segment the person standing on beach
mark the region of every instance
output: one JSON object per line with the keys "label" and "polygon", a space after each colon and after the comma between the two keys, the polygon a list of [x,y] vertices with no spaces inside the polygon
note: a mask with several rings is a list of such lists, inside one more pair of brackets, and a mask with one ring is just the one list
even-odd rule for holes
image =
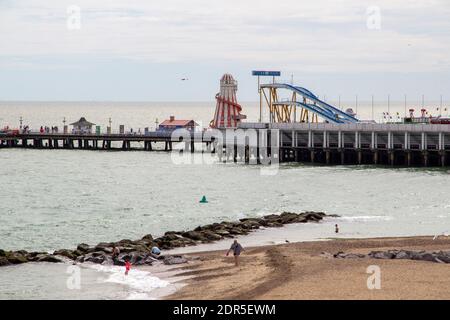
{"label": "person standing on beach", "polygon": [[239,257],[242,251],[246,251],[245,250],[238,242],[236,238],[228,251],[227,250],[226,256],[228,256],[231,250],[232,251],[233,251],[234,258],[235,260],[235,266],[239,266]]}
{"label": "person standing on beach", "polygon": [[338,224],[335,224],[335,233],[338,234],[339,232],[339,228]]}

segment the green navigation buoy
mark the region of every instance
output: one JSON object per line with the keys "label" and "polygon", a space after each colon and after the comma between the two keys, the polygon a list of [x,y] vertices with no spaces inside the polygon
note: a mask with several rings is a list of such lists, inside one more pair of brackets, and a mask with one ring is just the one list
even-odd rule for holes
{"label": "green navigation buoy", "polygon": [[200,203],[208,203],[208,202],[205,195],[203,195],[202,199],[198,202]]}

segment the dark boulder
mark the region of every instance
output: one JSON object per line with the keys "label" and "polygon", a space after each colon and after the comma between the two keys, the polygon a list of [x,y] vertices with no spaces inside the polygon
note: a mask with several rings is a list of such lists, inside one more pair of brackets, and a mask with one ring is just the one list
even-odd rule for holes
{"label": "dark boulder", "polygon": [[219,235],[211,231],[207,230],[206,230],[202,232],[202,235],[208,239],[209,240],[213,241],[217,241],[222,239],[222,236]]}
{"label": "dark boulder", "polygon": [[103,262],[100,264],[105,265],[113,265],[114,263],[112,257],[110,256],[105,255],[104,258]]}
{"label": "dark boulder", "polygon": [[283,212],[280,216],[279,222],[283,224],[286,224],[293,223],[298,219],[299,215],[295,213],[287,212]]}
{"label": "dark boulder", "polygon": [[173,245],[172,241],[164,241],[164,239],[156,239],[155,242],[160,249],[167,250],[174,248],[174,243]]}
{"label": "dark boulder", "polygon": [[94,252],[94,253],[84,256],[84,261],[82,262],[90,262],[96,264],[101,264],[105,261],[106,257],[104,253],[102,251],[99,255],[99,252]]}
{"label": "dark boulder", "polygon": [[209,229],[213,231],[219,230],[223,229],[223,225],[219,223],[215,223],[211,224]]}
{"label": "dark boulder", "polygon": [[180,236],[174,233],[168,233],[167,235],[167,233],[163,236],[166,241],[170,241],[177,240],[181,237]]}
{"label": "dark boulder", "polygon": [[82,252],[78,250],[75,250],[72,252],[74,256],[78,257],[82,255],[83,253]]}
{"label": "dark boulder", "polygon": [[138,246],[144,247],[148,249],[149,249],[153,246],[154,242],[152,240],[151,242],[143,240],[137,240],[136,242],[135,240],[135,245]]}
{"label": "dark boulder", "polygon": [[306,223],[308,222],[307,218],[304,217],[300,215],[298,215],[293,221],[293,223]]}
{"label": "dark boulder", "polygon": [[22,254],[17,252],[8,252],[7,254],[6,252],[6,257],[11,264],[20,264],[28,262],[28,260],[25,255]]}
{"label": "dark boulder", "polygon": [[97,257],[101,256],[105,256],[106,254],[105,252],[101,251],[96,251],[91,253],[90,252],[89,256]]}
{"label": "dark boulder", "polygon": [[135,251],[142,253],[146,253],[145,254],[149,252],[151,248],[147,247],[148,246],[138,244],[134,246]]}
{"label": "dark boulder", "polygon": [[8,259],[4,256],[0,256],[0,267],[2,266],[6,266],[11,264]]}
{"label": "dark boulder", "polygon": [[166,250],[174,248],[183,247],[184,247],[188,244],[186,242],[181,239],[176,239],[178,240],[174,240],[167,242],[163,243],[160,249]]}
{"label": "dark boulder", "polygon": [[333,257],[338,259],[345,258],[345,253],[341,251],[337,252],[337,253],[333,255]]}
{"label": "dark boulder", "polygon": [[231,237],[233,236],[229,233],[230,232],[224,229],[216,229],[218,230],[213,231],[217,234],[223,237]]}
{"label": "dark boulder", "polygon": [[135,243],[135,241],[128,239],[123,239],[115,243],[112,243],[117,246],[127,246],[134,245]]}
{"label": "dark boulder", "polygon": [[267,223],[267,225],[266,226],[270,228],[281,227],[283,227],[283,224],[279,222],[273,221],[275,222],[271,222]]}
{"label": "dark boulder", "polygon": [[54,252],[53,255],[57,255],[65,257],[72,260],[75,260],[77,256],[73,253],[73,251],[66,249],[62,249]]}
{"label": "dark boulder", "polygon": [[423,252],[414,252],[411,257],[412,260],[426,261],[433,262],[438,262],[435,255],[431,253]]}
{"label": "dark boulder", "polygon": [[411,259],[411,253],[412,255],[411,251],[401,250],[399,250],[395,255],[395,259]]}
{"label": "dark boulder", "polygon": [[269,222],[268,220],[262,219],[260,220],[262,221],[259,221],[260,226],[267,227],[267,226]]}
{"label": "dark boulder", "polygon": [[27,254],[27,260],[30,262],[35,262],[39,259],[38,258],[44,255],[48,255],[48,253],[46,252],[31,252]]}
{"label": "dark boulder", "polygon": [[246,229],[259,229],[261,225],[260,224],[258,221],[252,219],[248,219],[248,220],[241,222],[240,226]]}
{"label": "dark boulder", "polygon": [[450,263],[450,251],[447,252],[441,251],[437,253],[436,252],[436,257],[439,262],[446,263]]}
{"label": "dark boulder", "polygon": [[277,220],[281,217],[279,215],[273,214],[269,214],[271,215],[266,215],[262,218],[265,218],[263,219],[270,222],[271,221],[279,221]]}
{"label": "dark boulder", "polygon": [[111,254],[114,246],[112,243],[107,243],[103,242],[101,243],[100,243],[95,246],[95,250],[98,251],[103,251],[103,252]]}
{"label": "dark boulder", "polygon": [[125,253],[129,253],[135,251],[136,251],[136,250],[135,246],[117,246],[117,248],[121,251],[119,252]]}
{"label": "dark boulder", "polygon": [[84,253],[89,251],[91,248],[88,244],[83,243],[81,244],[80,244],[77,246],[77,250]]}
{"label": "dark boulder", "polygon": [[191,239],[197,241],[206,241],[207,239],[202,234],[202,233],[195,231],[187,231],[182,234],[183,237]]}
{"label": "dark boulder", "polygon": [[133,264],[136,265],[149,265],[149,266],[153,264],[153,263],[158,260],[149,255],[145,256],[142,256],[138,261]]}
{"label": "dark boulder", "polygon": [[321,220],[322,220],[325,215],[324,213],[316,212],[305,212],[300,214],[300,216],[304,218],[308,221],[317,222]]}
{"label": "dark boulder", "polygon": [[150,244],[153,240],[153,236],[150,234],[145,235],[144,238],[143,236],[141,240],[143,240],[147,242],[150,242]]}
{"label": "dark boulder", "polygon": [[43,262],[58,263],[62,263],[63,261],[63,260],[53,255],[49,254],[42,254],[37,256],[37,262]]}

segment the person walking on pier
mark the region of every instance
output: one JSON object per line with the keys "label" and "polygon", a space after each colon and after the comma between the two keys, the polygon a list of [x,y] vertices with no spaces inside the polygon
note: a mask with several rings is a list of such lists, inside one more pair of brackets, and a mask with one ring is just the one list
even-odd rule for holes
{"label": "person walking on pier", "polygon": [[239,266],[239,258],[242,251],[246,251],[245,250],[238,241],[236,238],[228,251],[227,251],[226,255],[227,257],[232,250],[233,252],[235,262],[235,266]]}

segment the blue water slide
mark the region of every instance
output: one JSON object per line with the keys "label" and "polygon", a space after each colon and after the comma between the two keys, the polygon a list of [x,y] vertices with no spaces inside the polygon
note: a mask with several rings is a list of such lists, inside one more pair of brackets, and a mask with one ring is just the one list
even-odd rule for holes
{"label": "blue water slide", "polygon": [[266,87],[271,87],[282,88],[298,93],[305,98],[310,100],[315,103],[313,104],[298,103],[303,107],[320,115],[326,119],[334,123],[355,123],[360,121],[358,119],[350,115],[327,103],[321,100],[315,95],[310,91],[304,88],[285,83],[276,83],[274,84],[263,85]]}
{"label": "blue water slide", "polygon": [[308,104],[301,102],[296,101],[298,102],[295,102],[297,105],[302,107],[307,110],[317,114],[332,123],[343,123],[345,122],[341,120],[343,119],[337,119],[335,115],[328,111],[323,109],[320,107],[316,105],[312,104]]}
{"label": "blue water slide", "polygon": [[360,121],[356,118],[348,114],[329,104],[319,99],[313,94],[310,91],[303,88],[294,86],[289,84],[282,84],[288,89],[298,92],[319,105],[325,109],[327,109],[347,120],[349,122],[358,122]]}

